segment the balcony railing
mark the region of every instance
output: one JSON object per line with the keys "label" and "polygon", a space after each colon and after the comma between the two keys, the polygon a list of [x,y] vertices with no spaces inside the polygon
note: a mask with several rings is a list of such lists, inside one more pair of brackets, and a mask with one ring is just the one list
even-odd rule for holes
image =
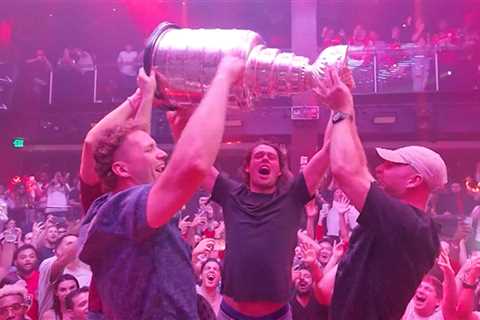
{"label": "balcony railing", "polygon": [[449,91],[455,92],[480,90],[480,55],[474,50],[454,48],[445,49],[436,47],[422,47],[411,44],[406,44],[395,48],[378,46],[373,49],[366,50],[356,47],[350,47],[348,65],[352,69],[356,84],[355,94],[376,94]]}
{"label": "balcony railing", "polygon": [[[411,44],[405,44],[394,48],[388,44],[366,50],[359,47],[350,46],[348,64],[352,70],[356,85],[353,94],[364,95],[422,92],[460,92],[480,90],[480,50],[461,48],[454,48],[422,47]],[[78,103],[88,104],[103,103],[117,103],[133,92],[136,86],[134,78],[130,79],[130,87],[120,75],[115,64],[103,64],[95,66],[93,70],[87,71],[82,73],[77,70],[56,69],[49,74],[39,75],[20,75],[18,82],[25,81],[28,85],[21,85],[15,84],[15,77],[1,71],[6,69],[4,64],[0,71],[0,109],[5,108],[11,103],[14,92],[23,98],[28,97],[28,104],[36,103],[60,105]],[[18,91],[15,87],[23,88]]]}

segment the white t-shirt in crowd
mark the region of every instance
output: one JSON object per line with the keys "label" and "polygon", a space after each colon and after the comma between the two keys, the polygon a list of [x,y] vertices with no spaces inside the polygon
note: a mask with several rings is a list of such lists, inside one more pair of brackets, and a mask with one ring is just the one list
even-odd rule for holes
{"label": "white t-shirt in crowd", "polygon": [[[327,227],[327,236],[340,236],[340,215],[338,211],[334,202],[331,209],[330,209],[326,219]],[[348,211],[344,213],[345,217],[346,223],[350,230],[352,230],[358,225],[357,220],[359,213],[357,209],[351,205],[349,205]]]}
{"label": "white t-shirt in crowd", "polygon": [[68,210],[67,188],[65,187],[52,187],[48,189],[47,194],[46,213],[64,211]]}
{"label": "white t-shirt in crowd", "polygon": [[[40,265],[39,270],[40,274],[38,288],[39,316],[53,307],[54,297],[54,282],[50,281],[52,265],[57,260],[56,256],[44,260]],[[63,274],[71,274],[78,280],[80,287],[86,286],[90,286],[92,274],[90,267],[86,264],[77,259],[77,260],[71,263],[63,270]]]}
{"label": "white t-shirt in crowd", "polygon": [[117,62],[119,66],[119,71],[123,74],[129,76],[136,76],[137,74],[137,67],[135,62],[136,62],[138,57],[138,53],[135,51],[131,51],[129,52],[125,51],[121,51],[117,59]]}
{"label": "white t-shirt in crowd", "polygon": [[404,315],[401,320],[444,320],[444,318],[440,307],[437,308],[431,316],[425,317],[419,316],[416,312],[415,314],[413,298],[408,305],[405,311]]}

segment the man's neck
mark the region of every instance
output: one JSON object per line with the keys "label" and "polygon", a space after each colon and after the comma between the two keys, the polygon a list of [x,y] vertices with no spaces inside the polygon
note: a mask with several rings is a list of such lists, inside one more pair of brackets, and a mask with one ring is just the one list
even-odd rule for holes
{"label": "man's neck", "polygon": [[297,301],[301,306],[305,308],[308,304],[310,300],[311,296],[310,294],[301,294],[297,293],[296,297]]}
{"label": "man's neck", "polygon": [[275,193],[277,189],[276,185],[272,186],[273,187],[260,188],[256,186],[251,183],[250,182],[249,188],[251,192],[263,194],[271,194]]}
{"label": "man's neck", "polygon": [[129,180],[123,180],[119,179],[116,186],[112,189],[112,193],[117,193],[125,190],[136,185],[136,184]]}
{"label": "man's neck", "polygon": [[413,191],[404,195],[399,199],[402,201],[422,211],[425,211],[427,202],[428,201],[429,193],[422,190],[417,190],[419,191]]}
{"label": "man's neck", "polygon": [[44,244],[44,248],[45,247],[49,249],[54,249],[55,247],[55,243],[51,243],[48,241],[47,240]]}
{"label": "man's neck", "polygon": [[219,295],[220,294],[216,287],[207,287],[201,286],[201,291],[206,299],[210,301],[214,301]]}
{"label": "man's neck", "polygon": [[436,309],[429,311],[431,310],[420,310],[414,309],[416,315],[418,315],[418,316],[426,318],[432,316],[434,314],[435,310]]}
{"label": "man's neck", "polygon": [[19,277],[25,280],[30,279],[32,276],[35,270],[34,269],[30,271],[26,271],[20,270],[17,269],[17,273]]}

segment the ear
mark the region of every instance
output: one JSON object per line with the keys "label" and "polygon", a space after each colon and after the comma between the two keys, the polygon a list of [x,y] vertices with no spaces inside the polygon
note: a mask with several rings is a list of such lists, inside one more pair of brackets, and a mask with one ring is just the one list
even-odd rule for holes
{"label": "ear", "polygon": [[112,170],[115,175],[122,178],[126,178],[130,177],[129,170],[128,172],[128,167],[126,163],[122,161],[117,161],[112,164]]}
{"label": "ear", "polygon": [[413,174],[408,180],[406,187],[409,188],[413,188],[417,187],[423,183],[424,182],[424,178],[419,174]]}

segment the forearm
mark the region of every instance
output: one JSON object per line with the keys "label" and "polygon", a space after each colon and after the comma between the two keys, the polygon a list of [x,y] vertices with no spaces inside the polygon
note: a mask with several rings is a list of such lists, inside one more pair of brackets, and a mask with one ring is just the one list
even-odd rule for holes
{"label": "forearm", "polygon": [[466,263],[468,256],[467,258],[467,253],[466,242],[463,238],[459,243],[459,261],[461,265],[464,265]]}
{"label": "forearm", "polygon": [[95,171],[94,151],[99,139],[107,128],[110,128],[123,123],[134,116],[136,111],[128,99],[108,114],[93,127],[86,135],[82,149],[80,168],[80,177],[87,185],[94,185],[98,183],[99,179]]}
{"label": "forearm", "polygon": [[[336,178],[340,178],[344,183],[351,173],[357,173],[367,169],[367,162],[365,153],[359,137],[354,119],[346,119],[332,126],[331,136],[330,155],[331,167],[332,173]],[[354,109],[350,109],[347,113],[354,114]]]}
{"label": "forearm", "polygon": [[451,271],[445,272],[444,271],[443,292],[442,310],[445,320],[453,320],[457,319],[456,313],[457,299],[457,289],[456,287],[455,276],[452,269]]}
{"label": "forearm", "polygon": [[329,305],[330,305],[335,283],[336,274],[338,266],[336,266],[330,270],[326,271],[324,268],[324,275],[323,277],[318,284],[318,289],[316,298],[320,304]]}
{"label": "forearm", "polygon": [[135,104],[139,101],[140,98],[139,93],[135,93],[132,97],[127,98],[123,103],[109,113],[103,118],[88,132],[85,140],[89,142],[95,143],[103,134],[104,130],[123,123],[129,119],[134,117],[136,113],[136,108]]}
{"label": "forearm", "polygon": [[230,87],[234,80],[235,75],[230,72],[228,61],[224,60],[220,65],[207,93],[200,104],[193,113],[181,134],[176,145],[170,160],[164,172],[154,184],[149,194],[147,204],[147,219],[150,226],[156,228],[167,223],[180,207],[186,203],[208,175],[217,156],[223,136],[228,98]]}
{"label": "forearm", "polygon": [[319,284],[323,276],[323,272],[321,267],[317,261],[314,261],[316,262],[311,265],[310,264],[310,269],[312,276],[313,286],[313,290],[314,296],[318,302],[322,301],[322,298],[323,294],[320,288]]}
{"label": "forearm", "polygon": [[[361,212],[373,179],[368,170],[365,152],[357,132],[357,128],[353,119],[346,119],[333,125],[332,128],[330,152],[330,164],[333,177],[341,190],[343,191],[357,210]],[[348,113],[353,114],[353,107]]]}
{"label": "forearm", "polygon": [[305,167],[303,171],[307,188],[310,194],[313,195],[319,187],[322,180],[329,165],[329,145],[325,145],[315,154]]}
{"label": "forearm", "polygon": [[336,267],[337,266],[340,259],[340,257],[334,255],[333,254],[327,263],[324,268],[324,274],[326,274]]}
{"label": "forearm", "polygon": [[8,268],[12,265],[13,257],[14,253],[16,249],[16,245],[14,243],[4,242],[2,248],[0,256],[0,268],[3,269],[8,270]]}
{"label": "forearm", "polygon": [[[458,295],[458,302],[456,308],[456,313],[459,319],[469,319],[473,311],[475,294],[475,289],[464,287],[462,283],[458,289],[459,294]],[[472,285],[476,282],[476,279],[472,277],[466,272],[461,281],[466,283]]]}
{"label": "forearm", "polygon": [[315,239],[315,216],[307,216],[307,220],[306,227],[307,234],[311,239]]}
{"label": "forearm", "polygon": [[463,319],[469,319],[472,313],[473,313],[474,297],[474,290],[472,289],[462,288],[459,293],[458,302],[457,309],[456,307],[456,312],[458,319],[462,320]]}
{"label": "forearm", "polygon": [[226,105],[230,88],[229,82],[221,75],[216,75],[212,82],[211,87],[200,104],[191,117],[180,136],[176,148],[177,156],[186,156],[187,161],[195,160],[209,168],[212,167],[223,136],[226,113]]}
{"label": "forearm", "polygon": [[339,216],[339,231],[341,240],[346,241],[348,241],[349,235],[349,231],[347,226],[346,221],[345,213],[340,213]]}
{"label": "forearm", "polygon": [[151,121],[152,111],[153,99],[153,95],[150,96],[142,97],[137,111],[134,119],[143,126],[144,126],[146,132],[150,134],[151,130]]}
{"label": "forearm", "polygon": [[51,267],[50,278],[50,283],[54,283],[62,274],[66,266],[70,263],[69,259],[61,258],[57,258],[57,260],[53,263]]}

